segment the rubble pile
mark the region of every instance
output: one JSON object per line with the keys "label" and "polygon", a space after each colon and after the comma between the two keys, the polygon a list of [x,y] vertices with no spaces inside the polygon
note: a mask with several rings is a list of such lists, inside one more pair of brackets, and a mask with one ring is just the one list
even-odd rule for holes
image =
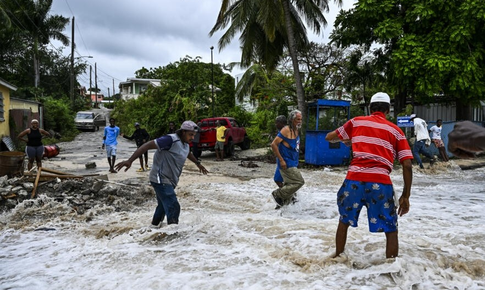
{"label": "rubble pile", "polygon": [[152,200],[154,194],[153,189],[149,186],[134,186],[119,184],[113,184],[107,181],[89,177],[80,179],[62,179],[56,178],[38,185],[37,190],[36,197],[32,199],[31,194],[34,188],[34,183],[28,181],[23,177],[7,178],[7,176],[0,177],[0,214],[12,210],[20,204],[25,207],[28,204],[41,206],[39,202],[35,202],[36,198],[43,199],[47,199],[51,202],[63,204],[67,206],[78,214],[83,214],[88,210],[98,206],[108,206],[114,211],[128,211],[144,203],[148,200]]}

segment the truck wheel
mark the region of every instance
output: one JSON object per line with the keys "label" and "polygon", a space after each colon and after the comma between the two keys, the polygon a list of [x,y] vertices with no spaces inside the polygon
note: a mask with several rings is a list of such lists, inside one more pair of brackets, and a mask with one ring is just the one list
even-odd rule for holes
{"label": "truck wheel", "polygon": [[250,138],[249,140],[248,136],[245,136],[243,141],[240,146],[241,149],[244,150],[250,149]]}
{"label": "truck wheel", "polygon": [[224,148],[225,153],[225,157],[229,157],[233,156],[234,152],[234,145],[231,139]]}

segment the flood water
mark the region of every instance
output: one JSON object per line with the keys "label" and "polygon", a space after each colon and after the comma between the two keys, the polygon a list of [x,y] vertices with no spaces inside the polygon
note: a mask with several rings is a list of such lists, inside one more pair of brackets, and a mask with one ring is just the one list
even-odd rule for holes
{"label": "flood water", "polygon": [[[334,238],[338,220],[336,193],[345,176],[345,170],[302,170],[307,184],[298,192],[299,203],[276,211],[270,193],[275,187],[271,177],[231,182],[211,181],[210,175],[205,182],[186,182],[176,189],[182,208],[181,223],[175,227],[165,225],[159,229],[148,228],[155,205],[154,199],[128,212],[115,212],[107,205],[100,205],[81,217],[74,213],[65,205],[41,196],[33,202],[19,205],[12,211],[1,216],[0,251],[0,288],[5,289],[424,289],[485,289],[485,168],[463,171],[456,166],[439,166],[432,170],[414,172],[410,213],[399,219],[400,257],[385,260],[385,234],[368,232],[367,215],[362,211],[358,228],[350,228],[345,254],[335,260],[330,258],[334,251]],[[401,170],[396,170],[392,175],[396,192],[400,193],[402,188]],[[182,178],[198,178],[184,173]]]}

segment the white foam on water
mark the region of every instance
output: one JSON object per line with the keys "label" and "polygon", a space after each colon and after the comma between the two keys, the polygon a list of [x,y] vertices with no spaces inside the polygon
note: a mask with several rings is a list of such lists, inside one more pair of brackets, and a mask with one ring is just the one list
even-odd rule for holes
{"label": "white foam on water", "polygon": [[[345,171],[324,170],[304,171],[305,185],[298,193],[298,203],[276,211],[270,193],[276,187],[271,179],[254,179],[246,182],[228,183],[208,183],[182,186],[176,189],[182,208],[179,225],[152,229],[148,227],[155,206],[155,202],[128,212],[115,212],[108,206],[100,206],[80,217],[64,204],[42,197],[1,216],[2,231],[0,235],[0,288],[5,289],[424,289],[485,289],[485,213],[483,206],[485,199],[484,169],[465,171],[443,169],[437,172],[415,172],[410,212],[399,219],[400,257],[385,260],[385,235],[381,233],[369,233],[366,212],[361,213],[358,228],[350,228],[345,252],[340,257],[333,259],[335,233],[338,221],[336,193],[345,176]],[[392,176],[397,194],[402,190],[402,178],[398,169]],[[43,211],[42,215],[36,216],[35,211]]]}

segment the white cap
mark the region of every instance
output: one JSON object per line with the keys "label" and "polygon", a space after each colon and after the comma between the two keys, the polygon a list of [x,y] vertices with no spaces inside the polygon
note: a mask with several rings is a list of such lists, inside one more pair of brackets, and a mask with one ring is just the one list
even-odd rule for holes
{"label": "white cap", "polygon": [[388,94],[383,92],[379,92],[375,94],[371,97],[370,103],[381,102],[390,104],[390,98]]}
{"label": "white cap", "polygon": [[197,131],[198,129],[197,125],[192,121],[188,120],[183,122],[180,128],[181,130],[192,131]]}
{"label": "white cap", "polygon": [[415,118],[416,118],[417,115],[415,114],[411,114],[409,118],[411,120]]}

